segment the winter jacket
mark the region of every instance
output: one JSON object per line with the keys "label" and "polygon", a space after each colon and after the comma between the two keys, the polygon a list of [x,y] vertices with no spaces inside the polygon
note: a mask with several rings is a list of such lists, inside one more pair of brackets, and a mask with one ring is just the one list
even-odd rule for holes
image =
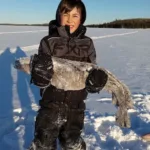
{"label": "winter jacket", "polygon": [[[69,33],[69,28],[66,26],[58,26],[56,22],[57,21],[52,21],[49,26],[49,35],[45,37],[41,40],[38,52],[38,54],[46,54],[57,57],[72,60],[86,62],[92,63],[96,63],[96,54],[93,42],[89,37],[85,36],[86,31],[86,27],[82,25],[80,25],[78,29],[72,34]],[[58,102],[69,104],[67,105],[71,108],[84,108],[83,100],[85,100],[87,96],[87,92],[85,89],[77,91],[66,91],[58,89],[54,86],[50,86],[45,89],[41,89],[41,93],[42,99],[40,102],[40,106],[48,107],[52,101],[53,102],[57,103]]]}

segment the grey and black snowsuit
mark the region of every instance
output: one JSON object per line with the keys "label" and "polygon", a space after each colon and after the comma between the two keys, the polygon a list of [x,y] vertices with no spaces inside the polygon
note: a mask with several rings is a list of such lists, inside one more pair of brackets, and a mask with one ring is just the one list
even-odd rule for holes
{"label": "grey and black snowsuit", "polygon": [[[87,93],[86,88],[78,91],[66,91],[58,89],[53,86],[50,86],[45,89],[41,89],[41,94],[42,98],[40,101],[40,105],[41,107],[38,113],[35,124],[35,132],[34,139],[31,148],[33,150],[36,146],[36,150],[56,150],[56,140],[58,137],[61,147],[65,150],[85,150],[86,146],[84,141],[81,137],[81,131],[83,127],[84,123],[84,115],[85,105],[84,101],[87,97]],[[73,34],[69,34],[67,26],[57,26],[56,21],[51,21],[49,28],[49,36],[44,37],[41,41],[38,52],[40,54],[47,54],[49,55],[67,59],[85,62],[94,63],[96,62],[96,54],[95,49],[93,45],[93,41],[89,37],[85,36],[86,29],[85,26],[81,25],[79,27]]]}

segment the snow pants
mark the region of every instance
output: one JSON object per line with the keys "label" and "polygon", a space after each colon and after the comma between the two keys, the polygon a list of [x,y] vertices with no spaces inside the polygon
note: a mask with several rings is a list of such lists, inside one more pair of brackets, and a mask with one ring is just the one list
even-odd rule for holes
{"label": "snow pants", "polygon": [[29,150],[56,150],[57,148],[57,140],[58,138],[62,150],[86,150],[86,145],[84,141],[81,136],[81,131],[83,127],[84,123],[84,109],[71,109],[65,104],[57,103],[59,104],[53,103],[52,103],[46,108],[41,108],[38,113],[35,124],[35,132],[34,139]]}

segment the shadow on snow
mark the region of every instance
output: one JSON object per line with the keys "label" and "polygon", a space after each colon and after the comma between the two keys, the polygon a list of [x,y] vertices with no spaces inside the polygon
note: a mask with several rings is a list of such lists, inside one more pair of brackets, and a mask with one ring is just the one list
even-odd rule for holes
{"label": "shadow on snow", "polygon": [[[1,70],[0,77],[0,109],[0,127],[1,125],[0,132],[0,149],[10,149],[11,146],[14,146],[15,150],[19,150],[20,148],[19,141],[20,139],[18,131],[19,128],[23,127],[24,133],[22,139],[24,143],[24,147],[27,148],[30,144],[33,137],[34,121],[34,117],[36,113],[32,108],[32,104],[37,104],[39,99],[39,89],[36,87],[29,84],[30,82],[30,76],[29,76],[22,72],[14,69],[13,66],[15,59],[26,56],[25,52],[19,47],[17,47],[15,53],[11,53],[10,48],[7,48],[0,56],[0,72]],[[14,113],[14,109],[20,109],[23,111],[19,112],[16,110]],[[14,117],[19,117],[19,120],[15,120]]]}

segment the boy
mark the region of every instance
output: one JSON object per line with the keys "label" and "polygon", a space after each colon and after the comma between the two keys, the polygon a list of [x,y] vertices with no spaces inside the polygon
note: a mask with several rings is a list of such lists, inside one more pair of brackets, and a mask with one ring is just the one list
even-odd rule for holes
{"label": "boy", "polygon": [[32,82],[36,85],[41,86],[41,94],[42,98],[40,101],[40,109],[37,116],[35,124],[35,130],[34,139],[31,146],[30,150],[53,150],[57,149],[56,140],[59,139],[59,142],[63,150],[86,150],[86,145],[84,141],[81,136],[81,130],[83,129],[84,121],[84,115],[85,105],[84,101],[87,97],[87,90],[83,89],[78,91],[66,91],[58,89],[53,86],[49,86],[49,79],[53,73],[53,67],[50,56],[53,56],[67,59],[72,60],[92,63],[96,63],[96,54],[95,49],[93,45],[93,41],[89,37],[85,36],[86,28],[83,24],[84,24],[86,17],[86,10],[84,5],[81,0],[62,0],[59,5],[56,14],[56,20],[50,22],[49,27],[49,36],[44,37],[41,41],[38,52],[39,57],[39,61],[36,61],[36,64],[32,66]]}

